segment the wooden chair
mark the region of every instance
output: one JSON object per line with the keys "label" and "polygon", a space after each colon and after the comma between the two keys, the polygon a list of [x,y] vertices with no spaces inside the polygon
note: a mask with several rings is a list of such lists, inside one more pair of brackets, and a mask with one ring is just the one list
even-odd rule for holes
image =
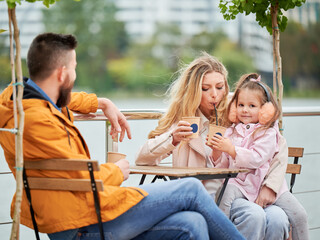
{"label": "wooden chair", "polygon": [[286,173],[291,174],[290,187],[290,191],[292,194],[292,190],[295,183],[295,180],[296,174],[300,174],[301,172],[301,164],[298,164],[299,158],[302,157],[303,157],[304,148],[293,147],[289,147],[288,150],[288,157],[293,157],[294,159],[292,164],[288,163]]}
{"label": "wooden chair", "polygon": [[[296,174],[300,174],[301,172],[301,164],[298,164],[299,158],[302,157],[303,157],[304,148],[289,147],[288,150],[288,157],[293,157],[294,159],[292,164],[288,163],[286,173],[291,174],[290,187],[290,191],[292,194],[292,190],[295,183],[295,180]],[[289,233],[289,238],[286,240],[292,240],[292,233],[291,229]]]}
{"label": "wooden chair", "polygon": [[[30,210],[35,232],[36,238],[38,240],[40,239],[32,205],[31,196],[31,190],[35,189],[40,190],[65,191],[92,191],[93,194],[98,221],[101,239],[104,239],[103,229],[102,224],[100,210],[100,204],[98,192],[103,190],[103,184],[101,180],[95,180],[94,177],[93,171],[99,171],[99,166],[98,161],[92,160],[85,160],[63,159],[45,159],[47,160],[31,161],[24,161],[23,180],[26,193],[30,206]],[[57,178],[35,177],[27,177],[25,170],[45,170],[68,171],[83,171],[88,170],[91,179],[69,179]]]}

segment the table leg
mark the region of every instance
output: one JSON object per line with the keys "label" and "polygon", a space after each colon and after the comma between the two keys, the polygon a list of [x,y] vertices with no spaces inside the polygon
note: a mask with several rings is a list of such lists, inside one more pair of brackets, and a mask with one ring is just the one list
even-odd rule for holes
{"label": "table leg", "polygon": [[225,179],[225,180],[222,187],[217,200],[216,204],[219,206],[223,195],[228,182],[230,177],[232,176],[228,175]]}
{"label": "table leg", "polygon": [[144,182],[146,175],[147,174],[143,174],[140,181],[139,185],[142,185]]}
{"label": "table leg", "polygon": [[168,181],[167,180],[165,176],[157,175],[153,178],[153,179],[151,183],[153,183],[158,179],[163,179],[164,181]]}

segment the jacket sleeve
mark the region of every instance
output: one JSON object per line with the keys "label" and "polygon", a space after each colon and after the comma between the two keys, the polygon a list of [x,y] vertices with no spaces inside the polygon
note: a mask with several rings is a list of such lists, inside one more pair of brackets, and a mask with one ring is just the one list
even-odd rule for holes
{"label": "jacket sleeve", "polygon": [[124,179],[123,174],[119,167],[113,163],[105,163],[100,165],[99,177],[98,178],[102,180],[104,185],[120,186],[122,183]]}
{"label": "jacket sleeve", "polygon": [[137,154],[136,159],[135,161],[136,165],[158,165],[162,159],[167,158],[172,152],[176,147],[172,144],[172,139],[171,130],[153,138],[152,139],[148,139],[146,143],[142,146]]}
{"label": "jacket sleeve", "polygon": [[86,114],[87,113],[96,112],[98,108],[98,99],[96,95],[94,94],[90,94],[83,92],[73,92],[71,95],[71,100],[68,106],[69,109],[75,112],[78,112]]}
{"label": "jacket sleeve", "polygon": [[262,186],[266,186],[273,190],[276,193],[278,193],[283,183],[285,176],[288,160],[288,149],[286,139],[281,135],[279,135],[279,151],[274,157],[272,161],[268,172],[262,185]]}

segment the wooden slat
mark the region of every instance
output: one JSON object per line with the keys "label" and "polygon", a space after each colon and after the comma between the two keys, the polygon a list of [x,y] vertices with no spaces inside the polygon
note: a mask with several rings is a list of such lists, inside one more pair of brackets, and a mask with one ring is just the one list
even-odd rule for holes
{"label": "wooden slat", "polygon": [[196,176],[197,175],[218,175],[236,173],[242,172],[246,172],[249,170],[245,169],[238,169],[216,168],[203,168],[183,167],[179,167],[157,166],[130,166],[130,173],[133,174],[159,175],[165,176],[176,177]]}
{"label": "wooden slat", "polygon": [[99,165],[98,161],[94,160],[82,159],[47,159],[43,160],[25,161],[24,164],[25,169],[49,170],[64,170],[75,171],[88,170],[87,162],[92,162],[94,171],[99,171]]}
{"label": "wooden slat", "polygon": [[[40,178],[28,177],[29,188],[31,189],[46,190],[52,190],[73,191],[92,191],[91,187],[91,183],[89,179],[72,179],[50,178]],[[99,191],[103,191],[103,185],[101,180],[96,180],[97,190]]]}
{"label": "wooden slat", "polygon": [[301,172],[301,165],[299,164],[288,164],[287,167],[286,173],[293,174],[300,174]]}
{"label": "wooden slat", "polygon": [[294,147],[289,147],[288,150],[289,153],[288,154],[289,157],[303,157],[304,148]]}

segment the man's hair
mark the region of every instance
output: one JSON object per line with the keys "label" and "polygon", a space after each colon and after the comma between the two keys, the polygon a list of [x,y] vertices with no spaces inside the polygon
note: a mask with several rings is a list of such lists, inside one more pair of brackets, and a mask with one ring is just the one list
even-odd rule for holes
{"label": "man's hair", "polygon": [[67,64],[69,60],[69,55],[70,51],[75,49],[77,45],[77,41],[75,37],[71,35],[51,33],[45,33],[37,36],[32,42],[29,49],[27,57],[27,64],[29,72],[30,78],[33,80],[41,80],[51,75],[54,70]]}

